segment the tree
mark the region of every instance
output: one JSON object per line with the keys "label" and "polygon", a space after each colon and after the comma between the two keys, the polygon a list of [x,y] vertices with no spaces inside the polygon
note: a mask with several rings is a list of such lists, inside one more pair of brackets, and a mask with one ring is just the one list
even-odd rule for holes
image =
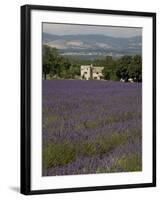
{"label": "tree", "polygon": [[117,71],[117,61],[112,58],[112,56],[106,56],[104,63],[104,67],[103,71],[104,79],[109,80],[117,80],[116,69]]}
{"label": "tree", "polygon": [[57,63],[56,65],[58,56],[59,55],[57,49],[55,48],[53,48],[47,45],[43,45],[42,54],[43,66],[43,70],[44,78],[45,80],[48,73],[49,75],[52,71],[52,74],[55,74],[56,73]]}
{"label": "tree", "polygon": [[132,56],[131,56],[126,55],[122,57],[119,59],[119,63],[121,67],[122,66],[128,67],[129,65],[132,61]]}
{"label": "tree", "polygon": [[139,55],[135,55],[134,57],[133,55],[132,64],[142,65],[142,57]]}
{"label": "tree", "polygon": [[80,65],[76,64],[72,64],[69,69],[68,73],[69,73],[71,78],[73,79],[77,76],[80,76]]}
{"label": "tree", "polygon": [[128,81],[129,77],[130,79],[129,75],[129,71],[128,70],[129,66],[132,61],[132,56],[128,56],[126,55],[122,57],[118,60],[118,66],[116,72],[116,74],[119,79],[124,79],[122,80]]}
{"label": "tree", "polygon": [[124,79],[122,80],[128,81],[129,78],[131,78],[135,81],[141,82],[142,80],[142,59],[140,55],[136,55],[134,56],[124,56],[118,61],[119,65],[116,72],[117,76],[120,79]]}
{"label": "tree", "polygon": [[131,78],[135,81],[141,82],[142,80],[142,57],[140,55],[136,55],[134,56],[133,56],[132,60],[128,68],[130,78]]}
{"label": "tree", "polygon": [[69,79],[70,78],[69,71],[71,64],[69,60],[68,59],[61,56],[60,56],[58,60],[57,71],[57,75],[61,78],[66,78],[66,75]]}
{"label": "tree", "polygon": [[129,77],[128,67],[124,66],[120,66],[120,68],[119,66],[116,72],[116,74],[119,79],[124,79],[122,80],[128,81]]}
{"label": "tree", "polygon": [[128,70],[129,72],[129,77],[133,79],[134,81],[141,82],[142,80],[142,68],[140,64],[136,64],[138,65],[131,65]]}

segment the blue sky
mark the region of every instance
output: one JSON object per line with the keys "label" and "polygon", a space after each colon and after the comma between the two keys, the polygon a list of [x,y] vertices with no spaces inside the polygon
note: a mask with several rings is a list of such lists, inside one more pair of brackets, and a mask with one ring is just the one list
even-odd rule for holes
{"label": "blue sky", "polygon": [[86,34],[101,34],[116,37],[126,37],[141,36],[142,34],[142,28],[117,27],[105,26],[93,26],[81,25],[61,24],[47,23],[43,23],[43,32],[44,32],[57,35],[67,35]]}

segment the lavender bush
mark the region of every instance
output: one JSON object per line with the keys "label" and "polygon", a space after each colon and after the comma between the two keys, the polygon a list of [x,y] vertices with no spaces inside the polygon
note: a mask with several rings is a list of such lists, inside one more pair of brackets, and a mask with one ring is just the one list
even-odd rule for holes
{"label": "lavender bush", "polygon": [[140,171],[142,170],[142,119],[141,115],[142,111],[142,83],[126,83],[107,81],[93,81],[71,80],[43,80],[43,89],[42,93],[43,97],[43,111],[42,115],[43,119],[43,131],[42,135],[43,139],[42,157],[43,165],[42,176],[64,175],[81,174],[102,173]]}

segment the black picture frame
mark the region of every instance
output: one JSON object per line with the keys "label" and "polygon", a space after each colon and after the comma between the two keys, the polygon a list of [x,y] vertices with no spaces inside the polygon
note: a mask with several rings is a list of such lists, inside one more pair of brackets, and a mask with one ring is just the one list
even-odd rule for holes
{"label": "black picture frame", "polygon": [[[122,189],[133,188],[152,187],[156,187],[156,13],[144,12],[128,11],[112,10],[96,9],[84,8],[62,7],[49,6],[39,5],[25,5],[21,7],[21,181],[20,185],[21,189],[21,193],[27,195],[41,194],[58,193],[73,192],[90,191],[101,190]],[[151,17],[153,21],[152,33],[153,33],[152,43],[153,53],[152,51],[153,61],[153,84],[152,93],[153,107],[152,105],[153,113],[153,130],[152,134],[153,142],[152,147],[153,145],[152,154],[153,158],[152,165],[152,183],[142,183],[132,184],[118,185],[83,187],[78,187],[68,188],[40,190],[31,190],[31,128],[31,83],[31,22],[31,11],[33,10],[58,11],[71,12],[99,14],[133,16]]]}

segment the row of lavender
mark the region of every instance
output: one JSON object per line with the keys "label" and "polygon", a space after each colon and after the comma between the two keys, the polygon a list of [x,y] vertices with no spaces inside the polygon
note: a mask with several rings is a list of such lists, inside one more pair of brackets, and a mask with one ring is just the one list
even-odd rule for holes
{"label": "row of lavender", "polygon": [[43,115],[42,113],[43,121],[43,153],[43,176],[60,175],[82,174],[116,172],[138,171],[142,170],[142,125],[141,121],[142,103],[142,92],[141,83],[127,83],[104,81],[92,81],[70,80],[52,80],[47,81],[43,81]]}

